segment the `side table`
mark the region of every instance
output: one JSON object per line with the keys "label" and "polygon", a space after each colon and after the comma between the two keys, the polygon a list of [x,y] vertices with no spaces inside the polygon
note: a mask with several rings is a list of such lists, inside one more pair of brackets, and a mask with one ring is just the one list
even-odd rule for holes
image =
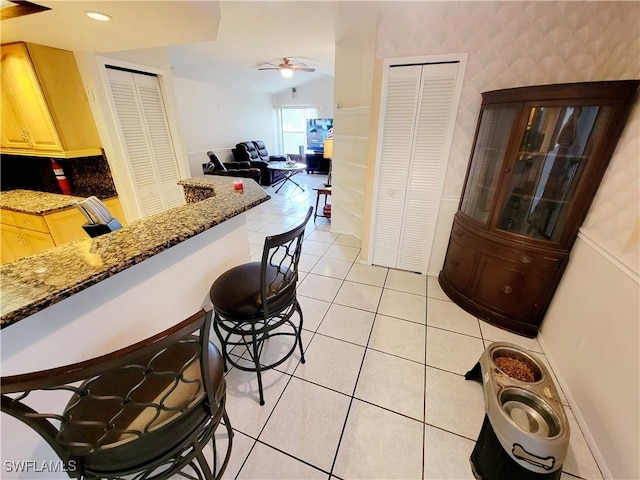
{"label": "side table", "polygon": [[317,193],[315,209],[314,214],[314,221],[318,217],[332,218],[330,211],[326,214],[325,210],[323,207],[323,214],[318,214],[318,209],[320,197],[322,195],[324,195],[324,207],[327,207],[327,197],[331,195],[332,191],[331,187],[315,187],[314,189]]}

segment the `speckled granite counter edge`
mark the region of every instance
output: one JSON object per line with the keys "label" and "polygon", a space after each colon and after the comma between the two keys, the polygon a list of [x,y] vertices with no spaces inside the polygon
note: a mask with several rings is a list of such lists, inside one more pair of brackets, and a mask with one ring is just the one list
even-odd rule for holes
{"label": "speckled granite counter edge", "polygon": [[245,182],[244,194],[233,192],[233,177],[208,177],[182,180],[181,185],[211,189],[215,190],[215,196],[202,201],[177,207],[131,223],[120,230],[97,238],[80,240],[1,266],[0,271],[1,305],[0,327],[5,328],[157,254],[246,211],[270,199],[269,195],[255,182]]}

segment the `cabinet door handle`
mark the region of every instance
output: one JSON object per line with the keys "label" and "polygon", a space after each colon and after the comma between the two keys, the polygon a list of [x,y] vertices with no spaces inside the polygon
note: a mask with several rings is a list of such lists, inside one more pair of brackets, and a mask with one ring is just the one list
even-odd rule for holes
{"label": "cabinet door handle", "polygon": [[512,292],[512,288],[508,285],[504,285],[502,289],[505,294],[510,294]]}
{"label": "cabinet door handle", "polygon": [[526,255],[523,255],[519,258],[522,263],[527,264],[531,263],[532,261],[531,257],[530,257]]}
{"label": "cabinet door handle", "polygon": [[35,146],[34,145],[29,136],[29,135],[28,131],[24,130],[22,132],[22,137],[25,142],[31,147]]}
{"label": "cabinet door handle", "polygon": [[462,229],[458,228],[457,227],[454,231],[455,234],[459,236],[462,236],[464,232]]}

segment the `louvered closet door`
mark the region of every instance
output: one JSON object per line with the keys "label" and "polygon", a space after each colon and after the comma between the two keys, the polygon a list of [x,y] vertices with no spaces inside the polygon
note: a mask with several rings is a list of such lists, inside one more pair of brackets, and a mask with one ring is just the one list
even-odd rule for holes
{"label": "louvered closet door", "polygon": [[128,157],[128,161],[142,213],[146,216],[183,204],[184,200],[181,187],[177,184],[179,173],[175,154],[167,120],[159,83],[157,77],[112,69],[107,70],[113,96]]}
{"label": "louvered closet door", "polygon": [[383,129],[383,137],[379,169],[378,194],[375,221],[375,234],[372,260],[374,264],[396,268],[398,260],[407,181],[409,171],[416,116],[417,104],[422,66],[417,66],[391,68],[388,76],[387,97]]}
{"label": "louvered closet door", "polygon": [[372,263],[410,271],[426,272],[430,252],[432,247],[443,180],[446,151],[452,128],[453,104],[458,63],[416,66],[391,67],[388,78],[387,97],[380,164],[373,253]]}

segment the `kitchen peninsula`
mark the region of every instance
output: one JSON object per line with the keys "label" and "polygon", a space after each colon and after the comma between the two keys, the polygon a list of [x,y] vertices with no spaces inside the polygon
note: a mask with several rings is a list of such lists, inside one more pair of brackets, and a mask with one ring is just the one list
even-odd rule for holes
{"label": "kitchen peninsula", "polygon": [[[24,372],[38,368],[47,368],[109,351],[159,331],[181,320],[201,307],[209,287],[218,274],[232,266],[249,260],[248,243],[243,212],[269,199],[269,195],[253,181],[245,181],[244,194],[233,191],[233,179],[228,177],[183,180],[182,185],[205,189],[210,198],[171,209],[134,222],[115,232],[98,237],[79,240],[0,266],[1,297],[2,357],[3,374]],[[36,360],[38,354],[25,364],[25,351],[35,348],[42,352],[42,345],[50,343],[47,348],[47,358],[44,362]],[[116,342],[105,341],[99,332],[106,329]],[[66,344],[82,339],[72,355]]]}

